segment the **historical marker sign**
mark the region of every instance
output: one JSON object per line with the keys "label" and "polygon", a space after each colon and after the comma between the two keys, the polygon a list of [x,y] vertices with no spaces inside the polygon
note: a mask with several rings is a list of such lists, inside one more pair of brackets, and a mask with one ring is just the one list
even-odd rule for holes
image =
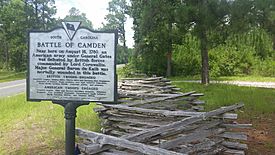
{"label": "historical marker sign", "polygon": [[116,53],[116,41],[117,37],[115,32],[100,32],[92,31],[86,28],[79,28],[80,22],[62,22],[63,27],[57,28],[51,31],[46,32],[40,31],[33,31],[29,33],[29,62],[28,85],[27,95],[29,100],[33,101],[38,100],[77,101],[90,101],[111,102],[115,102],[116,84],[116,65],[115,61]]}

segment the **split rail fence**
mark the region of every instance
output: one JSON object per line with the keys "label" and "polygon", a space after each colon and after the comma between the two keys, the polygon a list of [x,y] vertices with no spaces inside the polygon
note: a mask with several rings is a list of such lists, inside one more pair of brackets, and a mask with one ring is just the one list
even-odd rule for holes
{"label": "split rail fence", "polygon": [[248,128],[252,126],[251,124],[240,124],[236,123],[237,115],[234,111],[245,106],[241,103],[223,107],[207,112],[203,112],[205,102],[198,99],[204,94],[193,92],[179,93],[179,88],[172,86],[170,81],[162,77],[154,77],[152,78],[133,78],[123,79],[119,86],[119,104],[101,104],[101,107],[94,109],[99,115],[102,121],[102,133],[98,133],[81,129],[76,129],[76,134],[83,139],[79,146],[83,154],[116,155],[139,155],[143,154],[152,155],[171,155],[198,154],[202,155],[207,154],[230,154],[243,155],[248,148],[245,142],[248,139],[246,133],[241,132],[237,132],[236,128]]}

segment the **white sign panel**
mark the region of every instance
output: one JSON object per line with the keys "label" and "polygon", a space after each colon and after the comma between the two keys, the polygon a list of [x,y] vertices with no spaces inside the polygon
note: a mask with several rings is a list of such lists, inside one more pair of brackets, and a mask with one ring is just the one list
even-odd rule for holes
{"label": "white sign panel", "polygon": [[50,100],[73,101],[91,101],[114,102],[115,98],[115,81],[115,60],[116,38],[116,33],[112,32],[95,32],[85,28],[78,28],[80,24],[79,22],[63,22],[63,28],[58,28],[48,32],[29,32],[29,62],[28,85],[28,100]]}

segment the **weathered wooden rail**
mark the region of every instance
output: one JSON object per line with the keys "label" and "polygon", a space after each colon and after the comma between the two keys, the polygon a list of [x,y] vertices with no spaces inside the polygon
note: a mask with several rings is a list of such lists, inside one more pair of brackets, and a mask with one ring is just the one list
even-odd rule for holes
{"label": "weathered wooden rail", "polygon": [[100,107],[95,109],[102,121],[102,133],[97,133],[81,129],[77,129],[76,134],[84,140],[79,146],[84,154],[119,155],[137,155],[141,154],[156,155],[203,154],[236,154],[241,155],[246,153],[247,145],[243,142],[247,140],[247,134],[240,132],[234,132],[233,128],[249,128],[252,124],[240,124],[236,123],[237,115],[234,111],[244,106],[242,103],[220,108],[206,112],[202,112],[205,102],[198,99],[204,94],[194,92],[180,93],[178,88],[172,86],[170,81],[161,77],[155,77],[152,78],[123,79],[119,86],[119,104],[105,104]]}

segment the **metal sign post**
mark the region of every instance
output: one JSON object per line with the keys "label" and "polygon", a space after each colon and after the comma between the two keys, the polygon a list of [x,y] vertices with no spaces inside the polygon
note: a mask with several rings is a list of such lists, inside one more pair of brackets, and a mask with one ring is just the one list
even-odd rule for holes
{"label": "metal sign post", "polygon": [[65,155],[74,155],[75,149],[75,121],[77,109],[80,106],[84,105],[88,105],[89,103],[90,102],[83,103],[77,102],[75,103],[71,102],[65,103],[63,102],[53,101],[54,104],[58,104],[64,107],[64,111],[65,125]]}
{"label": "metal sign post", "polygon": [[73,21],[71,22],[62,22],[62,26],[49,31],[33,31],[29,32],[28,72],[27,83],[27,101],[40,101],[44,100],[51,101],[64,107],[65,121],[65,149],[66,155],[73,155],[75,150],[75,121],[77,108],[82,105],[87,105],[91,102],[112,103],[116,103],[117,97],[116,57],[116,49],[118,40],[117,31],[94,31],[84,27],[82,27],[80,22]]}

